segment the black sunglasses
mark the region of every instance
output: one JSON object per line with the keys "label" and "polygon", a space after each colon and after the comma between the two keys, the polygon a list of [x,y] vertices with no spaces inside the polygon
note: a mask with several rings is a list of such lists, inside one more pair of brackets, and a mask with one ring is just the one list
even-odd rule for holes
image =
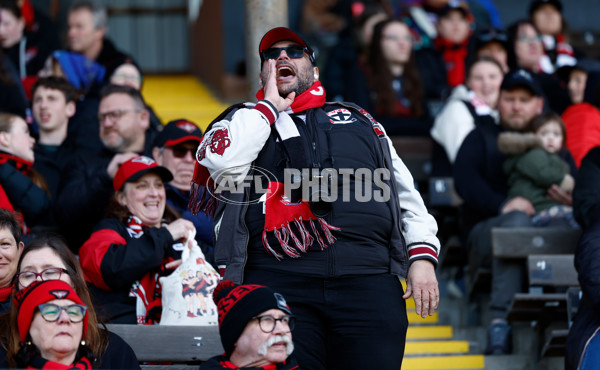
{"label": "black sunglasses", "polygon": [[288,57],[296,59],[303,57],[305,52],[309,53],[308,48],[297,45],[288,45],[290,46],[280,48],[274,47],[266,49],[261,52],[263,60],[273,59],[277,59],[281,55],[281,51],[285,51]]}
{"label": "black sunglasses", "polygon": [[191,153],[191,157],[195,157],[196,152],[196,148],[190,148],[179,146],[174,146],[176,147],[171,147],[172,152],[174,157],[178,158],[182,158],[186,156],[188,152]]}

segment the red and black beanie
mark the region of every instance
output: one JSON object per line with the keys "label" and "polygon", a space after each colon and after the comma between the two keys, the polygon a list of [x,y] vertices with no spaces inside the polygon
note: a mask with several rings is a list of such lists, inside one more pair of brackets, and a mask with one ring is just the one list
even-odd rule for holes
{"label": "red and black beanie", "polygon": [[[67,299],[72,301],[77,304],[85,305],[80,298],[69,284],[61,280],[48,280],[46,281],[35,281],[27,287],[17,292],[14,298],[14,303],[18,311],[18,328],[21,342],[24,343],[28,334],[34,314],[39,305],[57,299]],[[86,335],[88,322],[88,312],[86,311],[83,322],[83,338]]]}
{"label": "red and black beanie", "polygon": [[218,307],[219,325],[219,330],[222,344],[227,355],[231,355],[235,344],[244,330],[248,322],[254,317],[265,311],[272,309],[279,309],[290,315],[292,314],[283,296],[270,288],[260,285],[235,285],[231,280],[226,280],[219,283],[213,293],[213,299]]}

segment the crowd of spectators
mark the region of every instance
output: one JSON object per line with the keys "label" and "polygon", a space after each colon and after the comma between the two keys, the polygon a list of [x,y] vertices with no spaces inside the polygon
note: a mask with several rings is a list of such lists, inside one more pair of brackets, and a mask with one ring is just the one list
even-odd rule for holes
{"label": "crowd of spectators", "polygon": [[[299,31],[320,50],[316,60],[329,100],[353,102],[369,111],[390,136],[427,137],[433,140],[433,175],[452,177],[463,200],[460,236],[469,254],[464,266],[491,266],[493,274],[492,298],[487,353],[506,354],[511,352],[511,325],[504,319],[510,296],[522,289],[523,267],[495,260],[491,256],[491,226],[534,226],[555,227],[559,224],[596,230],[599,200],[595,186],[576,171],[596,169],[600,143],[599,64],[569,44],[569,34],[562,13],[564,4],[557,0],[533,0],[523,10],[522,19],[503,27],[492,1],[423,0],[419,1],[305,1],[303,6]],[[9,313],[11,284],[21,269],[23,246],[52,231],[66,240],[56,253],[78,255],[82,267],[52,266],[84,277],[98,305],[98,319],[121,323],[153,323],[157,321],[151,298],[137,296],[147,303],[140,313],[136,292],[157,287],[156,276],[181,255],[180,241],[192,227],[208,262],[213,263],[212,219],[204,214],[192,215],[187,208],[197,148],[203,134],[196,124],[185,119],[163,123],[142,97],[143,71],[133,57],[118,49],[107,36],[107,11],[93,2],[77,1],[69,8],[66,43],[62,46],[57,29],[46,15],[34,9],[30,0],[0,0],[0,208],[14,212],[19,228],[0,218],[0,240],[10,240],[0,246],[0,259],[8,262],[0,267],[0,300],[2,311]],[[78,282],[66,281],[72,285],[74,300],[88,306],[85,320],[97,320],[87,291]],[[108,334],[94,333],[96,354],[107,351]],[[506,148],[506,140],[522,140],[524,136],[531,142],[517,153]],[[555,172],[550,176],[543,171],[551,167]]]}
{"label": "crowd of spectators", "polygon": [[[345,50],[343,59],[335,46],[321,60],[325,85],[330,81],[334,92],[332,99],[353,101],[369,109],[390,135],[430,137],[433,141],[433,176],[452,176],[457,192],[463,199],[459,223],[462,243],[467,251],[465,263],[470,271],[482,266],[492,269],[491,320],[489,324],[487,353],[506,354],[512,352],[511,325],[506,320],[507,307],[516,292],[522,291],[524,283],[524,264],[495,260],[491,254],[491,228],[496,226],[579,227],[594,227],[598,203],[595,186],[588,178],[596,176],[599,117],[598,90],[598,62],[570,44],[569,29],[562,13],[567,3],[556,0],[533,0],[523,6],[522,12],[512,24],[502,25],[492,2],[484,1],[423,0],[404,2],[368,1],[364,7],[354,8],[346,26],[353,32],[340,32],[340,46],[356,45],[353,54]],[[586,176],[577,176],[578,166],[585,166]],[[352,78],[336,80],[345,73]],[[371,17],[377,17],[373,24],[365,21]],[[348,55],[355,56],[351,64],[347,59]],[[337,9],[330,4],[328,12]],[[365,32],[366,25],[374,30]]]}

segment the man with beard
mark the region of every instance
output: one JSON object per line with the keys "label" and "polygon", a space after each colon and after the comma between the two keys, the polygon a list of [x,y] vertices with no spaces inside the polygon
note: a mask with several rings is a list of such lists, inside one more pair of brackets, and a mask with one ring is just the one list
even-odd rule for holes
{"label": "man with beard", "polygon": [[[267,285],[284,294],[298,318],[294,334],[297,358],[301,367],[308,369],[399,369],[402,363],[407,326],[405,299],[413,296],[418,314],[424,317],[433,314],[439,303],[439,293],[435,271],[440,245],[436,236],[437,224],[428,212],[408,170],[396,153],[383,128],[364,110],[350,102],[326,103],[312,49],[294,32],[281,27],[266,32],[258,46],[262,65],[258,102],[234,105],[221,114],[208,128],[199,149],[191,200],[192,212],[205,211],[214,214],[215,260],[224,278],[238,283]],[[397,276],[407,277],[407,289],[405,293]]]}
{"label": "man with beard", "polygon": [[220,282],[213,292],[213,297],[218,309],[220,337],[225,353],[210,359],[201,365],[200,370],[223,369],[262,369],[283,370],[300,369],[293,358],[288,358],[294,349],[291,331],[294,327],[295,318],[282,295],[265,286],[257,285],[236,285],[230,280]]}
{"label": "man with beard", "polygon": [[[521,291],[524,277],[523,262],[501,259],[493,259],[492,252],[491,230],[495,227],[525,227],[532,226],[531,217],[536,211],[529,200],[519,196],[509,199],[507,195],[508,189],[507,180],[503,167],[505,156],[498,148],[497,139],[500,132],[512,131],[521,132],[527,131],[531,119],[541,112],[543,106],[542,89],[530,73],[522,68],[506,74],[501,85],[498,104],[501,125],[496,125],[486,121],[475,128],[465,139],[458,152],[454,167],[454,180],[457,192],[463,199],[463,219],[469,257],[469,267],[475,272],[477,268],[486,267],[492,269],[492,289],[490,305],[492,319],[488,329],[488,344],[485,354],[507,354],[512,352],[511,329],[505,318],[510,303],[517,292]],[[572,201],[571,195],[566,193],[556,184],[548,189],[548,196],[561,204],[570,205]],[[573,158],[567,152],[560,155],[574,168]]]}

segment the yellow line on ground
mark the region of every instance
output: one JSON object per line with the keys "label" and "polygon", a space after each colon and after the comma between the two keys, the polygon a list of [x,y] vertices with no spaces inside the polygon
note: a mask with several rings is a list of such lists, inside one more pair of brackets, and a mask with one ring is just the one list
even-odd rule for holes
{"label": "yellow line on ground", "polygon": [[410,341],[406,343],[405,351],[405,355],[426,354],[450,354],[467,353],[469,350],[469,343],[466,341]]}
{"label": "yellow line on ground", "polygon": [[485,368],[485,361],[483,355],[466,355],[462,356],[443,356],[421,357],[405,357],[403,361],[402,370],[413,370],[436,369],[481,369]]}
{"label": "yellow line on ground", "polygon": [[449,339],[453,337],[453,330],[452,326],[439,326],[435,325],[427,326],[411,326],[409,325],[407,333],[407,339]]}

